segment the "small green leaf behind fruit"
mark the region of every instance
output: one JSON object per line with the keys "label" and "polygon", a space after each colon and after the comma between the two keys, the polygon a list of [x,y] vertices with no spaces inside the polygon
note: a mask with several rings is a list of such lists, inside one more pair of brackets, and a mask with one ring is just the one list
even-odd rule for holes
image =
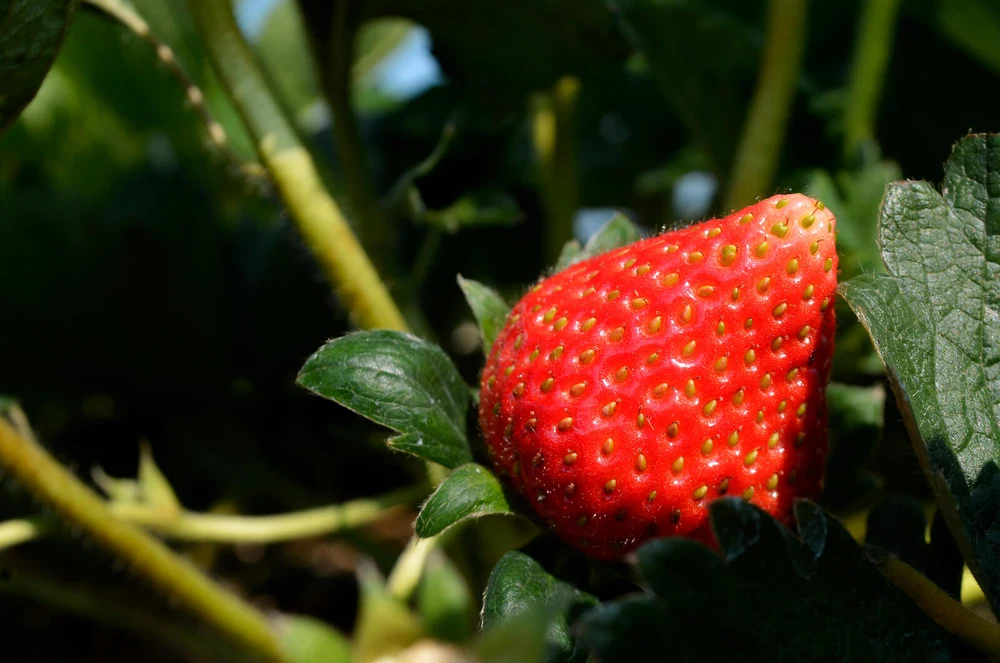
{"label": "small green leaf behind fruit", "polygon": [[892,185],[886,195],[879,226],[880,245],[888,274],[858,277],[841,285],[841,292],[871,336],[887,370],[917,452],[944,515],[970,567],[995,610],[1000,604],[1000,529],[995,515],[1000,508],[1000,418],[996,403],[1000,402],[1000,251],[1000,135],[971,135],[957,143],[947,165],[941,194],[925,182],[903,182]]}
{"label": "small green leaf behind fruit", "polygon": [[456,278],[464,296],[478,323],[482,337],[484,354],[488,354],[497,336],[504,326],[510,307],[498,293],[487,286],[472,280],[466,279],[460,275]]}
{"label": "small green leaf behind fruit", "polygon": [[441,348],[407,333],[387,330],[376,330],[352,333],[327,343],[308,359],[298,375],[298,383],[316,394],[332,400],[375,422],[402,433],[388,442],[390,447],[451,468],[472,460],[465,430],[470,393],[454,365]]}
{"label": "small green leaf behind fruit", "polygon": [[439,640],[460,644],[468,641],[473,633],[472,617],[476,610],[475,601],[464,578],[449,558],[438,550],[433,550],[427,560],[417,593],[417,607],[429,633]]}
{"label": "small green leaf behind fruit", "polygon": [[811,501],[798,501],[795,510],[798,538],[759,508],[739,499],[727,497],[715,501],[710,507],[712,522],[723,556],[688,538],[655,539],[638,550],[638,568],[649,591],[605,604],[587,613],[579,624],[581,640],[602,660],[660,661],[667,650],[673,661],[727,660],[738,654],[740,660],[797,661],[949,661],[954,640],[905,595],[890,584],[845,530]]}
{"label": "small green leaf behind fruit", "polygon": [[500,482],[492,472],[483,466],[474,463],[470,463],[456,468],[437,488],[424,504],[415,523],[415,530],[418,536],[425,538],[437,535],[452,526],[467,519],[493,514],[508,514],[512,511]]}
{"label": "small green leaf behind fruit", "polygon": [[311,617],[299,615],[281,615],[276,627],[282,648],[288,658],[289,663],[314,663],[318,661],[325,663],[352,663],[351,644],[344,636],[330,626]]}
{"label": "small green leaf behind fruit", "polygon": [[578,646],[569,626],[584,609],[598,605],[596,598],[551,575],[533,558],[521,551],[511,551],[502,558],[493,569],[484,597],[482,614],[483,628],[487,632],[518,616],[531,612],[533,607],[552,601],[560,601],[563,610],[546,616],[549,622],[546,634],[546,655],[544,660],[554,663],[587,661],[587,653]]}
{"label": "small green leaf behind fruit", "polygon": [[615,212],[604,225],[593,234],[582,248],[577,241],[573,240],[565,245],[552,272],[559,272],[575,263],[610,250],[637,242],[642,236],[640,229],[626,216],[619,212]]}

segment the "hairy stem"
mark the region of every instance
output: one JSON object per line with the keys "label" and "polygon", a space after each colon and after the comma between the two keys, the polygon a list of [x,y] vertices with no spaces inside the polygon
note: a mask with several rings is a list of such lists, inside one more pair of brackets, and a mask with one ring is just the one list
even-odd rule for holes
{"label": "hairy stem", "polygon": [[895,558],[890,557],[879,566],[887,579],[909,596],[936,622],[948,631],[971,645],[977,649],[994,657],[1000,655],[1000,626],[975,614],[945,592],[913,567]]}
{"label": "hairy stem", "polygon": [[557,260],[564,244],[573,237],[573,220],[578,204],[578,174],[576,132],[576,102],[579,92],[580,80],[571,76],[565,76],[557,81],[551,93],[540,101],[535,113],[533,131],[536,152],[540,163],[543,192],[549,214],[546,244],[547,260],[552,263]]}
{"label": "hairy stem", "polygon": [[230,0],[188,0],[199,34],[205,43],[214,66],[254,138],[262,161],[271,174],[279,194],[356,324],[363,328],[407,329],[404,318],[359,242],[350,229],[339,207],[321,180],[314,162],[274,97],[257,62],[235,23]]}
{"label": "hairy stem", "polygon": [[234,171],[239,173],[251,184],[260,189],[267,188],[268,184],[267,173],[260,164],[246,163],[231,147],[224,129],[211,113],[202,91],[182,67],[172,49],[153,33],[147,22],[131,7],[119,0],[84,0],[87,3],[119,23],[152,47],[158,59],[168,72],[182,87],[188,102],[204,126],[211,146]]}
{"label": "hairy stem", "polygon": [[116,518],[107,507],[102,499],[62,466],[38,444],[26,438],[4,420],[0,419],[0,462],[17,481],[34,496],[57,512],[63,520],[81,531],[129,566],[137,575],[226,636],[256,658],[274,661],[286,660],[265,616],[222,588],[155,538]]}
{"label": "hairy stem", "polygon": [[844,157],[850,159],[861,145],[874,138],[877,111],[886,69],[890,58],[900,0],[867,0],[861,17],[850,78],[844,117],[845,130],[844,141]]}
{"label": "hairy stem", "polygon": [[[354,500],[349,502],[290,513],[264,516],[246,516],[184,512],[176,513],[140,504],[128,503],[111,503],[107,505],[112,514],[116,517],[170,539],[186,541],[237,544],[255,543],[266,544],[296,539],[329,535],[346,529],[357,528],[384,516],[393,508],[415,503],[427,495],[427,489],[420,487],[397,491],[378,497]],[[42,537],[57,530],[59,521],[55,518],[36,517],[0,522],[0,550]]]}
{"label": "hairy stem", "polygon": [[727,209],[736,209],[769,191],[776,173],[804,50],[807,0],[769,0],[766,38],[760,74],[735,159],[725,204]]}

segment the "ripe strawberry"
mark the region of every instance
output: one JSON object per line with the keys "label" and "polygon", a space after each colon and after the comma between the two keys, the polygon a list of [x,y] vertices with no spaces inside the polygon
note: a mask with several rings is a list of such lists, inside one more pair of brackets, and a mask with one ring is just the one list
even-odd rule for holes
{"label": "ripe strawberry", "polygon": [[706,506],[717,495],[741,495],[787,523],[795,497],[815,497],[820,492],[827,449],[825,392],[834,340],[834,297],[837,261],[833,215],[819,202],[798,194],[773,197],[726,217],[647,239],[585,260],[541,281],[515,306],[494,345],[482,375],[480,420],[491,461],[561,537],[596,558],[613,559],[653,536],[684,535],[712,542]]}

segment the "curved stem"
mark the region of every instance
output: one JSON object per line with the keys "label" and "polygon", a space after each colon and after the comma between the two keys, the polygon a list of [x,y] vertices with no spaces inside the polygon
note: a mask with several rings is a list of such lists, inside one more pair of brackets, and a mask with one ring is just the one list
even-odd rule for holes
{"label": "curved stem", "polygon": [[125,563],[148,583],[215,628],[255,657],[273,661],[285,661],[284,656],[266,618],[256,610],[218,585],[155,538],[114,517],[101,498],[63,467],[38,444],[22,436],[4,420],[0,419],[0,462],[19,483],[38,499],[52,508],[71,526],[77,528]]}
{"label": "curved stem", "polygon": [[540,162],[543,191],[549,214],[546,246],[547,260],[554,263],[558,259],[564,244],[573,237],[573,220],[578,204],[578,178],[575,117],[576,103],[580,85],[578,78],[566,76],[557,81],[550,95],[540,101],[534,117],[533,135],[536,151]]}
{"label": "curved stem", "polygon": [[342,530],[361,526],[382,517],[389,509],[418,501],[427,495],[427,489],[419,488],[398,491],[374,498],[354,500],[349,502],[291,513],[265,516],[241,516],[217,514],[182,513],[177,515],[166,513],[140,505],[130,504],[112,505],[112,511],[116,516],[166,537],[178,540],[224,543],[253,543],[264,544],[310,537],[329,535]]}
{"label": "curved stem", "polygon": [[199,34],[206,46],[214,66],[255,140],[261,159],[270,172],[279,194],[356,324],[363,328],[406,329],[406,323],[364,250],[348,226],[341,211],[321,180],[315,164],[268,87],[264,75],[235,23],[230,0],[188,0]]}
{"label": "curved stem", "polygon": [[439,545],[440,537],[419,538],[415,534],[397,560],[387,580],[387,590],[390,595],[403,602],[407,602],[418,586],[423,573],[424,567],[431,551]]}
{"label": "curved stem", "polygon": [[154,34],[148,24],[136,11],[119,0],[84,0],[89,4],[118,22],[152,47],[157,58],[167,71],[183,88],[187,100],[205,127],[210,145],[229,165],[246,178],[248,182],[260,188],[268,186],[267,173],[259,163],[246,163],[231,147],[227,136],[221,124],[215,119],[206,102],[204,94],[183,68],[171,48]]}
{"label": "curved stem", "polygon": [[983,652],[995,657],[1000,654],[1000,625],[982,618],[969,610],[945,592],[913,567],[895,558],[890,557],[879,566],[889,581],[909,596],[937,623],[951,633]]}
{"label": "curved stem", "polygon": [[874,138],[877,111],[886,69],[891,53],[899,0],[868,0],[861,17],[848,90],[844,119],[845,128],[844,143],[844,156],[849,159],[862,144]]}
{"label": "curved stem", "polygon": [[[111,503],[106,506],[115,517],[173,540],[230,544],[267,544],[296,539],[330,535],[343,530],[356,528],[380,518],[393,508],[417,502],[427,495],[427,490],[421,487],[397,491],[379,497],[354,500],[349,502],[290,513],[264,516],[245,516],[205,513],[167,512],[162,509],[134,503]],[[0,549],[9,548],[48,535],[58,529],[59,519],[48,517],[33,517],[0,523]]]}
{"label": "curved stem", "polygon": [[736,209],[764,194],[772,184],[777,169],[804,50],[807,7],[807,0],[770,0],[765,45],[759,78],[735,159],[725,204],[727,209]]}

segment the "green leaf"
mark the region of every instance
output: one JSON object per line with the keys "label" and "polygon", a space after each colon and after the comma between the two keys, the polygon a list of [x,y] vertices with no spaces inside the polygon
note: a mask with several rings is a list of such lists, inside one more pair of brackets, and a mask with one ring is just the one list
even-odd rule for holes
{"label": "green leaf", "polygon": [[613,0],[628,38],[646,58],[649,68],[661,91],[692,135],[709,156],[712,168],[717,174],[726,174],[743,124],[748,94],[752,87],[758,65],[761,36],[757,26],[746,21],[731,9],[733,3],[686,0]]}
{"label": "green leaf", "polygon": [[553,272],[560,272],[571,265],[578,260],[583,250],[583,248],[577,240],[571,240],[565,243],[553,268]]}
{"label": "green leaf", "polygon": [[1000,606],[1000,477],[1000,424],[997,419],[1000,400],[1000,219],[1000,135],[972,135],[958,142],[947,164],[941,195],[925,182],[901,182],[890,187],[883,205],[879,236],[888,275],[859,277],[842,285],[840,290],[870,334],[892,380],[900,409],[916,436],[913,442],[945,516],[977,580],[994,607]]}
{"label": "green leaf", "polygon": [[525,606],[524,610],[514,614],[488,628],[476,645],[475,650],[479,660],[483,663],[540,663],[556,660],[565,660],[551,658],[550,639],[551,628],[556,615],[564,614],[570,599],[570,594],[561,593],[556,596]]}
{"label": "green leaf", "polygon": [[170,483],[156,464],[149,444],[145,442],[140,445],[140,458],[137,479],[138,486],[141,492],[143,503],[169,513],[179,513],[182,507]]}
{"label": "green leaf", "polygon": [[879,480],[864,468],[882,440],[884,419],[885,391],[882,386],[860,387],[831,382],[827,388],[827,401],[831,451],[827,464],[823,503],[838,510],[848,508],[865,499],[877,486]]}
{"label": "green leaf", "polygon": [[383,0],[368,3],[367,17],[404,17],[428,28],[435,46],[435,52],[446,76],[477,96],[508,107],[521,105],[525,93],[551,87],[558,78],[567,74],[591,74],[618,64],[628,53],[627,45],[614,28],[613,17],[604,0],[505,0],[501,2],[464,2],[460,0]]}
{"label": "green leaf", "polygon": [[1000,5],[994,0],[920,0],[907,4],[931,26],[943,33],[956,44],[995,70],[1000,71]]}
{"label": "green leaf", "polygon": [[431,554],[424,569],[417,595],[418,608],[429,633],[438,639],[456,643],[464,643],[470,638],[473,628],[471,617],[476,609],[472,595],[466,582],[456,567],[444,554]]}
{"label": "green leaf", "polygon": [[491,514],[509,514],[511,510],[499,480],[486,468],[478,464],[470,463],[457,468],[441,483],[423,506],[415,523],[415,530],[418,536],[425,538],[437,535],[452,526],[464,520]]}
{"label": "green leaf", "polygon": [[799,501],[794,508],[800,534],[796,537],[759,508],[735,498],[721,498],[708,507],[723,556],[694,541],[678,538],[657,539],[638,549],[638,567],[649,588],[646,594],[602,605],[585,615],[579,626],[581,639],[601,660],[660,661],[668,650],[672,661],[756,660],[791,661],[949,661],[953,639],[900,591],[892,586],[841,526],[812,502]]}
{"label": "green leaf", "polygon": [[566,243],[554,268],[556,273],[580,261],[638,241],[643,236],[640,230],[626,215],[616,211],[605,224],[592,235],[581,250],[579,243],[574,240]]}
{"label": "green leaf", "polygon": [[523,216],[514,198],[500,192],[487,190],[462,196],[448,207],[440,210],[426,210],[423,215],[424,222],[452,233],[457,232],[460,228],[470,226],[509,226],[518,222]]}
{"label": "green leaf", "polygon": [[569,626],[583,609],[597,605],[597,599],[556,578],[545,571],[541,565],[528,555],[519,551],[511,551],[501,558],[492,571],[483,601],[482,615],[483,629],[488,631],[519,615],[529,613],[534,606],[555,600],[565,600],[564,610],[549,616],[550,622],[546,635],[548,653],[546,661],[586,661],[586,653],[577,647]]}
{"label": "green leaf", "polygon": [[34,97],[54,61],[76,5],[75,0],[0,0],[0,134],[6,129]]}
{"label": "green leaf", "polygon": [[497,336],[504,326],[510,307],[497,292],[486,286],[473,280],[465,279],[459,274],[458,283],[478,323],[482,336],[484,353],[488,354]]}
{"label": "green leaf", "polygon": [[360,593],[358,616],[353,638],[353,660],[363,663],[391,657],[426,636],[425,628],[416,615],[404,604],[389,594],[381,577],[370,563],[366,562],[359,565],[358,574]]}
{"label": "green leaf", "polygon": [[452,468],[472,459],[465,431],[470,393],[454,365],[440,347],[403,332],[377,330],[352,333],[329,342],[308,359],[298,375],[298,383],[316,394],[331,399],[365,417],[404,434],[389,441],[391,447]]}
{"label": "green leaf", "polygon": [[307,616],[293,615],[282,615],[277,624],[277,630],[282,648],[291,663],[314,663],[318,661],[325,663],[352,663],[350,642],[341,634],[330,626],[316,619]]}

